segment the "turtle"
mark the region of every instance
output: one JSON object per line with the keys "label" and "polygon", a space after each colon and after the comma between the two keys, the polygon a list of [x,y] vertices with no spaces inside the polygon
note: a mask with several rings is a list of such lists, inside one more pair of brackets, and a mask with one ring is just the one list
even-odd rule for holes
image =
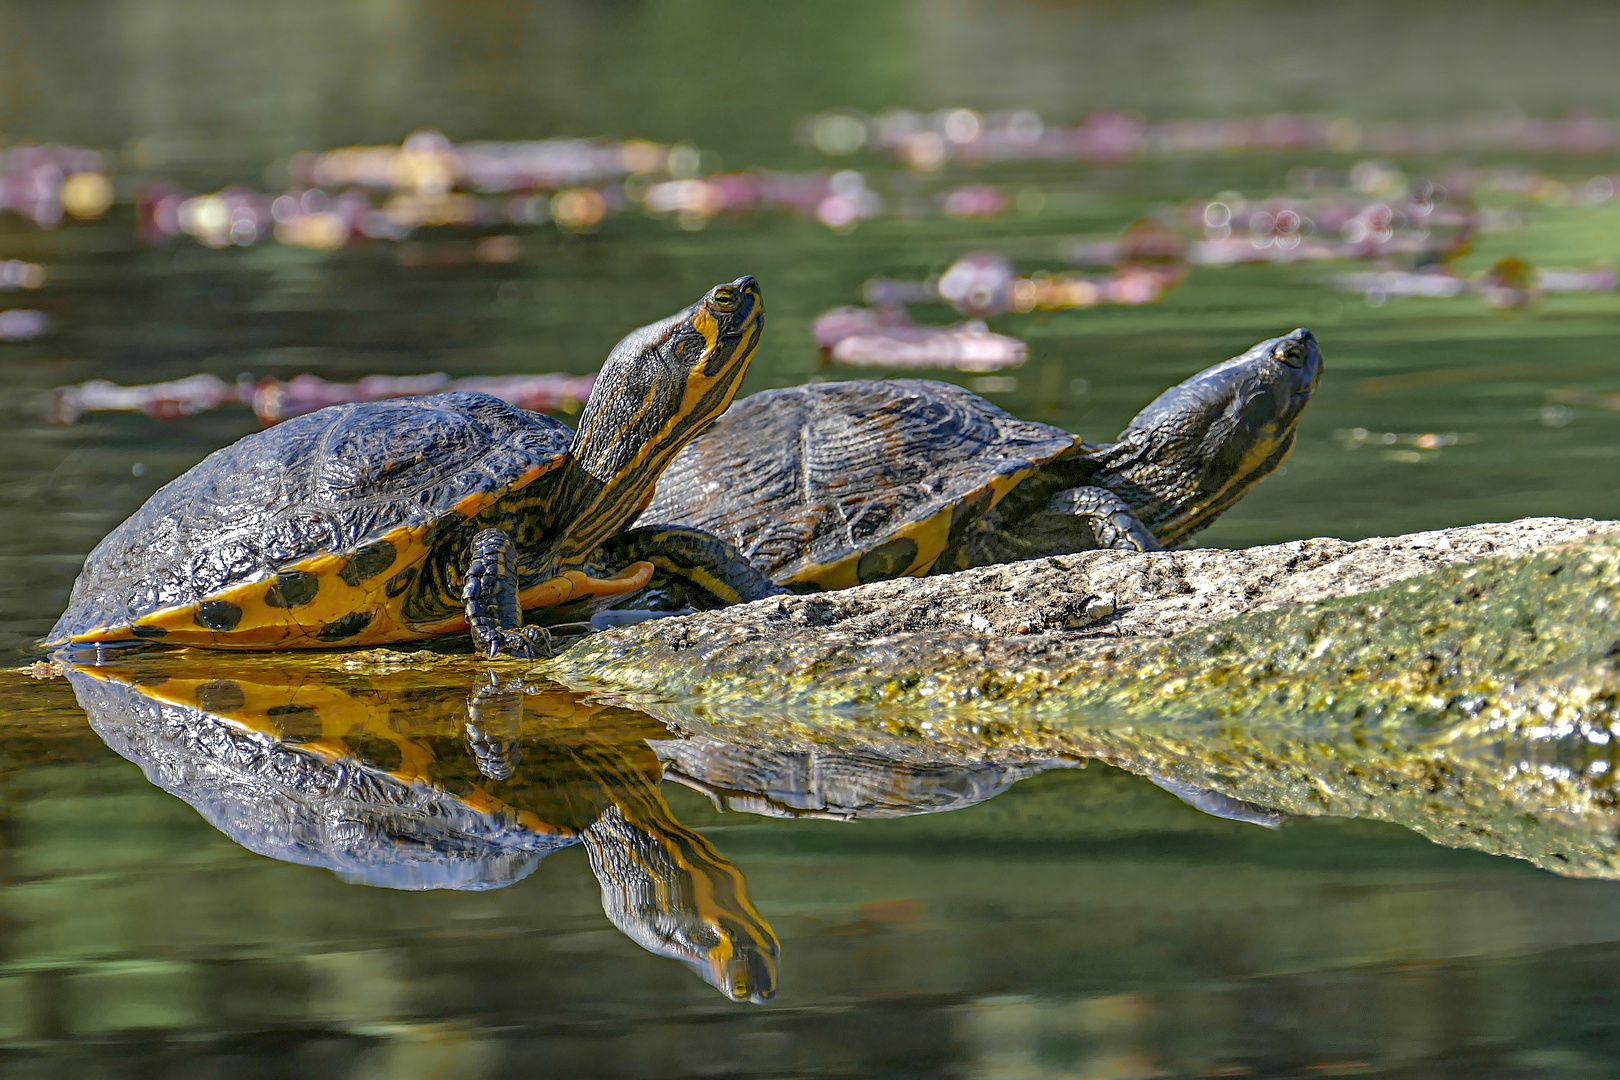
{"label": "turtle", "polygon": [[1019,781],[1052,769],[1082,765],[1082,759],[1052,757],[1000,762],[936,762],[886,758],[877,754],[829,749],[779,749],[690,734],[682,739],[656,739],[650,744],[663,763],[664,777],[708,796],[717,810],[749,812],[767,817],[848,821],[899,817],[963,809],[1002,794]]}
{"label": "turtle", "polygon": [[[1012,760],[935,762],[885,757],[875,753],[827,748],[781,749],[692,734],[680,739],[651,740],[650,745],[664,764],[664,777],[708,796],[719,811],[731,810],[778,818],[848,821],[909,816],[964,809],[1004,793],[1017,782],[1054,769],[1084,766],[1084,758],[1031,756]],[[1130,770],[1209,816],[1276,828],[1291,819],[1286,813],[1164,775]]]}
{"label": "turtle", "polygon": [[1113,444],[1092,445],[1061,428],[1018,418],[956,384],[925,380],[856,380],[767,390],[740,400],[703,436],[686,447],[664,471],[637,527],[694,527],[732,545],[774,582],[797,591],[813,591],[1098,548],[1152,551],[1178,544],[1207,526],[1282,462],[1293,446],[1298,421],[1317,385],[1323,364],[1314,335],[1302,327],[1200,372],[1164,392],[1136,416]]}
{"label": "turtle", "polygon": [[189,804],[210,824],[250,851],[280,860],[329,869],[350,883],[414,891],[499,889],[529,877],[547,855],[574,845],[584,846],[610,922],[650,952],[681,961],[733,1001],[767,1002],[775,992],[780,941],[750,900],[746,879],[702,835],[678,822],[658,789],[663,769],[647,740],[668,738],[669,731],[651,717],[486,672],[475,686],[439,671],[405,670],[362,677],[323,671],[272,656],[256,667],[202,653],[160,661],[61,665],[93,729],[115,752],[139,765],[152,783]]}
{"label": "turtle", "polygon": [[247,436],[167,484],[92,550],[45,647],[151,642],[214,648],[289,649],[382,644],[468,631],[483,654],[531,656],[545,635],[543,626],[522,626],[525,612],[554,621],[645,585],[655,569],[684,576],[723,604],[764,595],[775,589],[732,550],[707,534],[683,528],[627,531],[671,458],[727,409],[755,351],[763,329],[763,299],[754,277],[712,287],[695,305],[623,337],[608,357],[581,412],[578,429],[481,393],[464,392],[332,406]]}

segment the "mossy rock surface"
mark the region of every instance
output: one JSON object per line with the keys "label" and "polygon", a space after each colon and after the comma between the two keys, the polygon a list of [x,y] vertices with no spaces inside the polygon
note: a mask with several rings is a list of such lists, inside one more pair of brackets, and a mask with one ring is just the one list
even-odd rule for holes
{"label": "mossy rock surface", "polygon": [[830,593],[772,599],[703,615],[652,622],[595,635],[537,671],[577,689],[608,689],[655,701],[816,710],[1013,712],[1111,719],[1240,717],[1298,722],[1303,713],[1322,720],[1465,712],[1524,676],[1603,655],[1617,620],[1607,601],[1617,584],[1611,568],[1620,539],[1612,523],[1536,520],[1361,542],[1314,540],[1243,551],[1095,552]]}

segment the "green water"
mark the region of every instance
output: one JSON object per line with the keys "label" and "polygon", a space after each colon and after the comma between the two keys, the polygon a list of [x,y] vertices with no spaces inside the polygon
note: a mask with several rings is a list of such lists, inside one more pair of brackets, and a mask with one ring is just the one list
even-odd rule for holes
{"label": "green water", "polygon": [[[1438,847],[1386,822],[1307,820],[1273,831],[1205,816],[1142,779],[1098,764],[1040,772],[992,798],[947,813],[839,822],[725,812],[676,782],[660,785],[673,818],[713,843],[781,943],[778,991],[769,1005],[730,1002],[683,964],[647,951],[608,921],[583,846],[566,846],[501,890],[408,892],[346,883],[327,869],[268,858],[238,845],[100,741],[65,682],[6,682],[0,765],[0,1076],[1325,1076],[1596,1076],[1616,1073],[1620,890],[1612,883],[1562,879],[1512,861]],[[1151,118],[1340,109],[1371,120],[1619,106],[1609,69],[1620,32],[1607,9],[1570,5],[1370,4],[1312,17],[1287,4],[1227,5],[573,3],[549,5],[292,2],[256,9],[167,0],[48,5],[0,1],[0,141],[29,137],[110,148],[124,199],[104,220],[45,231],[0,214],[0,258],[42,263],[48,286],[0,300],[50,313],[54,330],[36,343],[1,343],[0,649],[7,664],[33,659],[88,549],[160,485],[257,425],[243,408],[163,424],[140,415],[96,414],[65,428],[43,421],[41,393],[96,377],[132,384],[188,376],[590,372],[620,335],[745,272],[762,281],[770,325],[745,391],[823,377],[809,323],[874,277],[926,278],[969,250],[1002,250],[1025,271],[1063,269],[1063,249],[1222,191],[1274,194],[1297,165],[1346,169],[1355,156],[1254,153],[1151,160],[1107,168],[1049,164],[945,170],[924,191],[979,179],[1043,196],[992,222],[880,219],[844,235],[779,213],[715,221],[698,233],[628,213],[583,236],[519,228],[516,263],[470,262],[472,232],[424,230],[409,266],[392,243],[321,253],[268,243],[240,251],[137,243],[128,196],[138,180],[269,186],[291,152],[398,139],[421,124],[463,139],[595,134],[691,141],[710,167],[861,168],[884,195],[914,183],[875,155],[830,164],[791,140],[796,122],[823,107],[1037,107],[1059,122],[1098,106],[1131,106]],[[1197,541],[1234,547],[1314,535],[1356,537],[1539,514],[1620,518],[1620,412],[1553,399],[1620,391],[1620,295],[1550,296],[1529,310],[1494,312],[1478,297],[1371,304],[1330,287],[1342,263],[1197,268],[1160,304],[992,318],[1030,346],[1030,360],[986,396],[1013,411],[1106,440],[1167,384],[1299,324],[1318,334],[1327,369],[1289,462]],[[1523,213],[1523,227],[1483,235],[1457,268],[1474,273],[1505,254],[1572,269],[1620,259],[1620,203],[1553,206],[1482,193],[1481,204]],[[605,803],[569,799],[542,726],[515,738],[522,797],[581,823]],[[402,707],[391,730],[454,762],[458,797],[476,779],[452,709],[424,720]],[[1515,161],[1579,183],[1620,161],[1499,154],[1471,162]],[[349,747],[366,767],[399,768],[401,747],[378,735]],[[1382,435],[1457,434],[1438,450],[1378,442]],[[646,719],[622,719],[628,751],[645,757]],[[1468,163],[1449,158],[1398,162],[1413,177]],[[357,674],[339,682],[360,701],[377,683]]]}

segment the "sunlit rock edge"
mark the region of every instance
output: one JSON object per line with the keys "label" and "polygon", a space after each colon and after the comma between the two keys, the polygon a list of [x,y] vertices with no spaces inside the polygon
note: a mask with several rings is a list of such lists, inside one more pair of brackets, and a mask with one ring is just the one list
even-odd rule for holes
{"label": "sunlit rock edge", "polygon": [[[1117,678],[1167,647],[1175,652],[1172,674],[1191,661],[1212,661],[1209,642],[1188,635],[1230,620],[1222,635],[1261,636],[1284,612],[1334,612],[1354,596],[1359,609],[1375,602],[1369,596],[1404,581],[1473,562],[1500,569],[1555,545],[1598,544],[1620,533],[1620,522],[1539,518],[1351,542],[1326,537],[1239,550],[1205,549],[1152,553],[1093,551],[924,578],[904,578],[843,591],[773,598],[717,611],[644,623],[594,635],[537,670],[576,688],[614,689],[658,700],[769,707],[973,709],[996,707],[1069,712],[1099,704],[1116,710],[1137,701],[1154,709],[1186,697],[1184,685],[1123,687]],[[1415,610],[1416,594],[1397,589],[1364,616],[1391,633]],[[1289,671],[1322,669],[1325,656],[1291,658]],[[1475,615],[1477,606],[1465,599],[1455,616]]]}

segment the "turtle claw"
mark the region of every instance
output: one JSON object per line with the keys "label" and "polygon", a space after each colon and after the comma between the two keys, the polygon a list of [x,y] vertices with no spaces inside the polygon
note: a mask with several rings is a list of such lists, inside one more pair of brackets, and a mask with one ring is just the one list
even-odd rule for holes
{"label": "turtle claw", "polygon": [[498,781],[509,780],[514,773],[514,756],[510,748],[501,742],[491,737],[474,723],[468,722],[465,726],[469,747],[473,754],[479,773],[489,779]]}
{"label": "turtle claw", "polygon": [[489,528],[474,537],[463,593],[469,628],[476,650],[489,659],[502,658],[532,659],[556,655],[550,632],[543,626],[522,624],[516,550],[509,536],[500,529]]}
{"label": "turtle claw", "polygon": [[557,654],[551,633],[544,627],[536,625],[527,625],[514,630],[501,629],[492,634],[487,643],[487,658],[492,659],[504,658],[517,659],[549,658]]}
{"label": "turtle claw", "polygon": [[1061,491],[1052,496],[1047,507],[1049,513],[1066,514],[1087,520],[1097,546],[1106,549],[1148,552],[1165,550],[1154,534],[1138,518],[1134,510],[1116,493],[1099,487],[1083,486]]}

